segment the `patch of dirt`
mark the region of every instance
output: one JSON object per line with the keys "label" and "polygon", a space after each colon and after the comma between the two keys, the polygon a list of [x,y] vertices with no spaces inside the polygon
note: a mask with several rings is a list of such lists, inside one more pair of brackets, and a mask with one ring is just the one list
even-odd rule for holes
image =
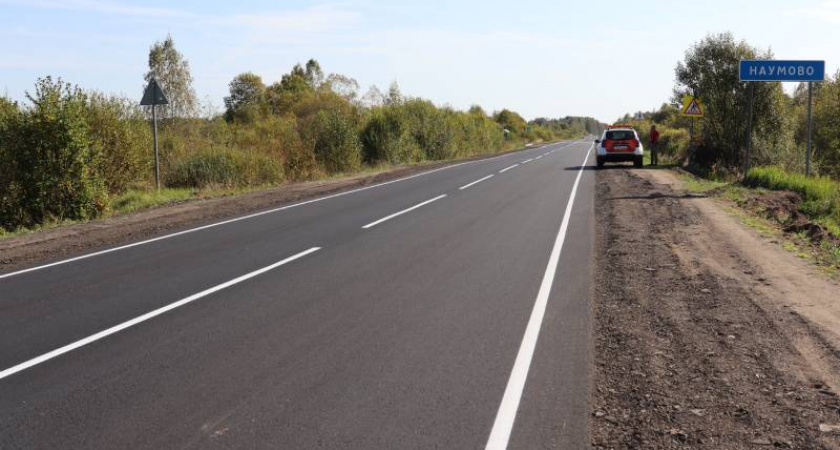
{"label": "patch of dirt", "polygon": [[770,192],[750,195],[738,205],[756,214],[773,220],[783,226],[783,230],[788,233],[797,233],[804,232],[811,242],[818,245],[825,240],[829,240],[833,245],[840,245],[840,238],[833,236],[823,227],[809,219],[801,210],[802,198],[797,193],[786,191],[774,191]]}
{"label": "patch of dirt", "polygon": [[816,274],[807,264],[768,243],[723,212],[711,199],[685,193],[674,176],[662,171],[610,170],[597,172],[596,214],[597,220],[594,311],[595,349],[590,428],[593,449],[748,449],[761,448],[840,449],[840,437],[831,426],[840,424],[840,338],[840,287]]}
{"label": "patch of dirt", "polygon": [[337,193],[396,179],[462,162],[497,156],[489,155],[455,161],[439,162],[399,167],[389,171],[373,175],[363,175],[333,180],[294,183],[248,194],[185,202],[146,210],[81,224],[58,227],[23,236],[0,240],[0,273],[15,271],[43,262],[68,258],[91,252],[146,239],[259,211],[274,208],[308,199]]}

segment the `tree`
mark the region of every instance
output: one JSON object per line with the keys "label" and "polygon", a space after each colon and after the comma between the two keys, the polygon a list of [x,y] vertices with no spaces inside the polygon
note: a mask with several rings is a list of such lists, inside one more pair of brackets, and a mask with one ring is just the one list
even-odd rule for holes
{"label": "tree", "polygon": [[304,73],[304,77],[307,82],[312,89],[318,89],[324,81],[324,75],[319,63],[315,59],[310,59],[306,64]]}
{"label": "tree", "polygon": [[402,103],[404,99],[401,93],[401,91],[397,82],[395,80],[390,84],[387,97],[385,99],[385,104],[389,105],[398,104]]}
{"label": "tree", "polygon": [[380,91],[378,87],[374,85],[372,85],[361,99],[362,104],[368,107],[376,107],[384,105],[386,101],[384,94]]}
{"label": "tree", "polygon": [[469,109],[469,114],[482,117],[482,118],[487,117],[487,113],[485,111],[480,105],[474,104]]}
{"label": "tree", "polygon": [[237,75],[229,84],[229,89],[230,95],[224,98],[224,102],[227,110],[225,115],[227,120],[251,121],[260,113],[264,103],[266,88],[261,78],[257,75],[250,72]]}
{"label": "tree", "polygon": [[162,109],[162,116],[166,118],[177,117],[188,117],[196,114],[198,107],[198,102],[192,84],[193,80],[190,72],[189,63],[177,49],[171,35],[167,35],[166,39],[155,43],[150,49],[148,61],[149,70],[144,77],[147,83],[153,78],[157,80],[167,97],[169,104]]}
{"label": "tree", "polygon": [[315,89],[308,79],[314,76],[311,68],[309,75],[301,64],[296,64],[289,73],[282,76],[280,82],[273,84],[266,89],[266,99],[269,107],[272,113],[278,115],[282,115],[289,112],[304,99],[310,97],[315,93]]}
{"label": "tree", "polygon": [[821,172],[834,177],[840,179],[840,133],[837,132],[840,128],[840,70],[833,77],[823,82],[818,95],[815,100],[813,131],[814,154],[815,160],[819,162]]}
{"label": "tree", "polygon": [[324,83],[328,89],[350,102],[354,101],[358,97],[359,83],[354,79],[344,75],[334,73],[329,75]]}
{"label": "tree", "polygon": [[738,68],[740,59],[772,59],[772,52],[760,52],[743,41],[737,42],[730,33],[710,35],[686,51],[685,61],[678,63],[675,71],[678,84],[674,92],[676,100],[687,94],[698,95],[704,102],[706,107],[705,116],[702,120],[703,130],[700,152],[696,155],[700,164],[710,166],[718,162],[732,169],[740,168],[743,162],[747,116],[749,104],[749,89],[754,88],[753,121],[753,136],[761,140],[754,145],[755,155],[772,152],[789,143],[783,135],[787,130],[784,121],[785,97],[780,83],[765,82],[751,84],[739,81]]}

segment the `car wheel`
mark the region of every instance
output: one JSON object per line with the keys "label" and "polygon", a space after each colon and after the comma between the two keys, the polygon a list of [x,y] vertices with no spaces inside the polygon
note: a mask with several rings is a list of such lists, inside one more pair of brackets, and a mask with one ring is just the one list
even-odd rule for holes
{"label": "car wheel", "polygon": [[634,163],[634,167],[638,168],[642,168],[643,166],[643,157],[641,156],[639,156],[635,158]]}
{"label": "car wheel", "polygon": [[596,163],[598,168],[603,168],[604,164],[604,160],[600,158],[596,158]]}

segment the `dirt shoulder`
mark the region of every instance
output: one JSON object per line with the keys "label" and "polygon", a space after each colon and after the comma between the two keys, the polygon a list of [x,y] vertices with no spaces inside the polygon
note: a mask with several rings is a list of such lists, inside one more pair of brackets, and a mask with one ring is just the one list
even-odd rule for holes
{"label": "dirt shoulder", "polygon": [[619,169],[598,171],[594,309],[595,351],[593,367],[591,441],[595,449],[666,449],[679,448],[734,449],[770,448],[839,449],[840,441],[840,286],[816,271],[812,266],[739,224],[712,199],[684,191],[675,175],[666,171]]}
{"label": "dirt shoulder", "polygon": [[361,175],[338,179],[296,183],[241,195],[191,201],[154,208],[86,223],[57,227],[22,236],[0,240],[0,273],[15,271],[42,262],[68,258],[98,250],[137,241],[305,200],[346,191],[401,178],[455,164],[498,156],[497,154],[458,160],[396,167],[392,170],[371,175]]}

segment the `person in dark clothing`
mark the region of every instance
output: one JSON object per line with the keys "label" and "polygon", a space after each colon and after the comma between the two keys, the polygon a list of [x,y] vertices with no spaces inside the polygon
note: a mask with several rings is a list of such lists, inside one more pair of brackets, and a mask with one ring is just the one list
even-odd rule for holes
{"label": "person in dark clothing", "polygon": [[651,161],[650,165],[654,166],[658,165],[658,147],[659,133],[656,129],[655,125],[651,125],[649,134],[649,138],[651,150]]}

